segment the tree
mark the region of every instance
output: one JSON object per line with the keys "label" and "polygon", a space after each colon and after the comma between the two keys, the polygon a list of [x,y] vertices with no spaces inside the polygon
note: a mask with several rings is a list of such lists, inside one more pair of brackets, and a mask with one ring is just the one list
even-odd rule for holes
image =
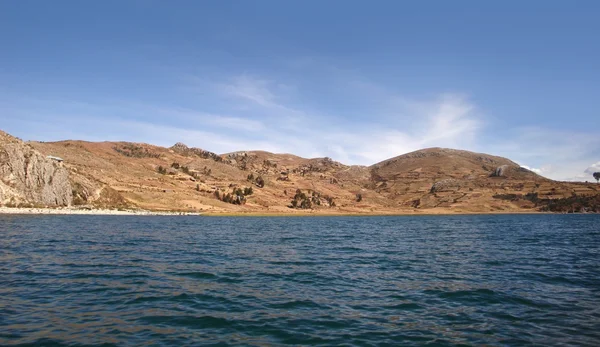
{"label": "tree", "polygon": [[594,171],[593,176],[597,181],[597,183],[600,183],[600,172],[595,172]]}
{"label": "tree", "polygon": [[358,193],[357,195],[356,193],[356,200],[357,202],[361,202],[362,200],[362,194]]}

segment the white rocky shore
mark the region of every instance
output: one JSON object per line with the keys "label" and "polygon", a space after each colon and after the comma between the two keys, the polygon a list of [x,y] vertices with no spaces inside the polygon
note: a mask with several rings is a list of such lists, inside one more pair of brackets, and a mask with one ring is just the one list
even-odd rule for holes
{"label": "white rocky shore", "polygon": [[85,209],[68,207],[56,208],[22,208],[0,207],[0,214],[42,214],[65,215],[128,215],[151,216],[155,216],[164,215],[168,216],[183,215],[200,215],[200,213],[186,212],[149,211],[143,210],[122,210],[100,209]]}

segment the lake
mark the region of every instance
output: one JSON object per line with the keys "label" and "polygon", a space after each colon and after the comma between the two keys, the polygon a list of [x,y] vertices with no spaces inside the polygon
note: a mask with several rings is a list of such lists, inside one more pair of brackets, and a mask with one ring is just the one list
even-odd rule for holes
{"label": "lake", "polygon": [[0,345],[178,345],[364,345],[510,345],[600,345],[600,215],[501,215],[369,217],[242,217],[24,216],[0,215]]}

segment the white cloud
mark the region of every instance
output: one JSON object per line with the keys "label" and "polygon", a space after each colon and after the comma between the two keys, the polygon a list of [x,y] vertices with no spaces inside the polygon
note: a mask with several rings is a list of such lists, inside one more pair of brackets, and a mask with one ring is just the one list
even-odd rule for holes
{"label": "white cloud", "polygon": [[520,164],[521,167],[533,172],[537,173],[538,174],[542,174],[543,170],[544,169],[538,168],[536,168],[530,167],[526,165],[522,165]]}
{"label": "white cloud", "polygon": [[[326,155],[349,164],[360,164],[369,165],[388,158],[425,147],[467,147],[475,141],[482,122],[478,117],[475,106],[464,96],[449,94],[441,95],[430,100],[411,100],[370,86],[370,94],[386,105],[386,110],[373,109],[359,119],[349,120],[344,114],[326,114],[297,106],[290,102],[284,102],[290,97],[285,93],[290,90],[298,90],[293,86],[276,82],[246,74],[230,79],[228,84],[219,84],[219,90],[231,99],[232,106],[238,103],[245,104],[245,112],[262,115],[266,131],[262,136],[276,147],[304,156],[317,155]],[[355,83],[360,92],[364,89],[364,84]]]}
{"label": "white cloud", "polygon": [[600,172],[600,161],[598,162],[593,164],[588,167],[584,172],[591,175],[592,174],[596,172]]}
{"label": "white cloud", "polygon": [[[203,85],[205,93],[210,93],[214,99],[227,99],[230,109],[240,109],[240,105],[245,104],[246,109],[233,116],[206,112],[201,108],[175,108],[158,105],[122,102],[108,105],[89,102],[53,101],[37,101],[34,110],[19,109],[20,113],[36,115],[29,120],[38,126],[28,125],[29,132],[42,140],[56,140],[63,134],[71,138],[102,140],[123,140],[152,143],[167,146],[180,142],[217,152],[259,149],[276,152],[287,152],[307,157],[328,156],[345,163],[369,165],[420,148],[438,146],[468,148],[476,138],[480,122],[475,111],[476,107],[464,97],[450,94],[442,95],[431,100],[405,100],[401,103],[392,103],[394,108],[385,111],[399,116],[394,119],[381,120],[377,110],[359,119],[348,121],[341,115],[324,114],[296,106],[292,102],[284,103],[288,98],[287,93],[296,89],[288,84],[243,75],[230,79],[230,84]],[[46,131],[49,123],[62,125],[51,132]],[[400,99],[395,94],[387,98]]]}
{"label": "white cloud", "polygon": [[[462,148],[469,147],[477,137],[480,124],[474,111],[476,107],[461,97],[445,95],[440,98],[418,103],[422,106],[419,113],[413,112],[410,120],[401,119],[396,123],[387,126],[374,123],[363,123],[358,130],[348,130],[340,129],[327,136],[329,140],[338,146],[337,154],[341,153],[352,164],[365,164],[369,165],[401,154],[428,147],[455,147]],[[406,110],[397,110],[402,113]]]}
{"label": "white cloud", "polygon": [[568,181],[588,181],[591,175],[584,173],[590,162],[597,160],[600,152],[600,138],[594,134],[550,129],[539,127],[525,127],[511,130],[511,138],[497,140],[487,146],[491,153],[504,156],[520,163],[525,163],[540,168],[542,175],[552,179]]}
{"label": "white cloud", "polygon": [[520,163],[528,163],[524,167],[550,178],[565,180],[591,180],[590,170],[600,171],[597,154],[600,150],[600,139],[594,134],[570,133],[537,127],[522,128],[498,127],[502,134],[497,134],[496,128],[490,129],[483,111],[465,95],[448,93],[424,99],[410,98],[372,83],[362,83],[353,76],[352,83],[345,83],[339,75],[334,86],[340,94],[347,94],[361,109],[351,114],[324,112],[322,108],[315,110],[303,103],[302,90],[292,84],[272,79],[245,74],[210,82],[194,80],[193,95],[203,96],[199,102],[177,107],[148,103],[35,100],[24,98],[20,105],[14,98],[0,103],[0,111],[12,117],[5,124],[12,129],[19,125],[27,131],[15,135],[32,139],[55,140],[66,138],[78,138],[92,140],[122,140],[151,143],[166,146],[179,142],[220,153],[242,150],[262,150],[291,153],[306,157],[329,156],[344,163],[369,165],[408,152],[428,147],[445,147],[472,150],[506,157]]}

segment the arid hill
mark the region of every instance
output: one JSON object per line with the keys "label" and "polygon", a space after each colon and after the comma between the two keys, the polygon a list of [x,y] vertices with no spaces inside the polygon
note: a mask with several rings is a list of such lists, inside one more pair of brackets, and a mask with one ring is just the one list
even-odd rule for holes
{"label": "arid hill", "polygon": [[68,170],[74,204],[88,207],[137,208],[153,210],[198,211],[214,213],[271,213],[362,214],[506,212],[531,212],[548,210],[565,212],[600,211],[598,203],[599,184],[556,182],[540,176],[505,158],[459,150],[439,148],[428,148],[396,157],[371,166],[348,166],[328,158],[308,159],[289,154],[277,154],[261,151],[247,151],[219,154],[178,143],[168,148],[139,143],[109,142],[60,141],[51,143],[31,142],[26,145],[44,154],[64,158],[62,165]]}
{"label": "arid hill", "polygon": [[12,136],[0,131],[0,204],[9,206],[18,205],[26,205],[63,206],[72,204],[72,191],[67,170],[58,162],[48,158],[37,151],[30,145]]}

